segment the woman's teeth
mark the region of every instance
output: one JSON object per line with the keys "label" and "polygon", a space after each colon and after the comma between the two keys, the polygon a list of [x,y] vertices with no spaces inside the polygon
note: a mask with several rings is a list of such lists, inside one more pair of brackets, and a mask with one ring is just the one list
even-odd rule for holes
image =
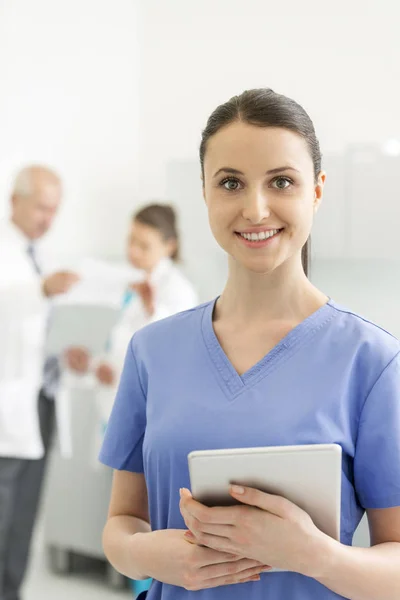
{"label": "woman's teeth", "polygon": [[280,232],[280,229],[274,229],[276,230],[261,231],[263,232],[255,233],[240,233],[240,236],[249,241],[262,241],[274,236],[275,235]]}

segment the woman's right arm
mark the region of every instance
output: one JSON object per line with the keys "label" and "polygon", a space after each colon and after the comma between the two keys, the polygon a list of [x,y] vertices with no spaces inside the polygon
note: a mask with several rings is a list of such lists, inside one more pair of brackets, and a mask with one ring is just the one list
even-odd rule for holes
{"label": "woman's right arm", "polygon": [[182,587],[190,591],[232,584],[259,580],[259,574],[266,568],[256,561],[250,560],[191,544],[184,537],[186,529],[170,529],[151,532],[149,522],[147,490],[143,474],[121,471],[115,471],[109,513],[103,536],[103,544],[106,556],[115,569],[132,579],[144,579],[151,577],[168,584]]}
{"label": "woman's right arm", "polygon": [[133,540],[134,536],[139,533],[147,533],[151,531],[149,522],[147,488],[143,474],[124,471],[115,471],[114,476],[108,518],[103,534],[103,545],[106,556],[110,563],[120,572],[132,579],[146,579],[149,574],[140,572],[135,556],[135,544]]}

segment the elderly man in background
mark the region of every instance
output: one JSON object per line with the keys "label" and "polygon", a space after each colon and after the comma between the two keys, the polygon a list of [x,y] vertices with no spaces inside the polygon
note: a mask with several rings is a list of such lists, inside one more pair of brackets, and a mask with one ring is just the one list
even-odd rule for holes
{"label": "elderly man in background", "polygon": [[43,166],[31,166],[22,170],[16,178],[11,199],[11,218],[0,223],[0,600],[20,600],[20,589],[26,569],[31,538],[37,512],[47,453],[53,432],[55,411],[54,402],[58,376],[58,364],[56,356],[43,359],[50,301],[56,296],[67,292],[78,280],[77,274],[65,271],[45,276],[36,244],[50,229],[59,208],[62,192],[61,181],[55,172]]}

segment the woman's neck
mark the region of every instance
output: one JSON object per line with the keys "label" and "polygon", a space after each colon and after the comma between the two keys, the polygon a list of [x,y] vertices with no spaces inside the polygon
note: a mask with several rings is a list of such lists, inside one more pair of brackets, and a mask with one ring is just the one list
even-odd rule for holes
{"label": "woman's neck", "polygon": [[231,261],[227,285],[217,304],[215,319],[227,318],[232,319],[238,323],[277,320],[302,321],[326,303],[328,298],[314,286],[305,275],[300,263],[288,261],[270,273],[255,273],[243,268]]}
{"label": "woman's neck", "polygon": [[149,277],[153,275],[159,270],[161,266],[161,265],[167,260],[162,258],[154,265],[151,266],[153,267],[144,270],[144,274],[145,273],[147,277]]}

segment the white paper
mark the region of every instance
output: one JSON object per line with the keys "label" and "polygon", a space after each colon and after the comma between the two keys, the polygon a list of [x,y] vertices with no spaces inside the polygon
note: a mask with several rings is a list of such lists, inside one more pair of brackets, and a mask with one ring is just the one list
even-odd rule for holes
{"label": "white paper", "polygon": [[135,283],[143,279],[143,275],[141,271],[135,269],[127,263],[114,263],[92,258],[85,258],[75,270],[82,280],[77,284],[67,293],[57,298],[56,304],[94,304],[105,305],[120,308],[123,295],[130,284]]}

